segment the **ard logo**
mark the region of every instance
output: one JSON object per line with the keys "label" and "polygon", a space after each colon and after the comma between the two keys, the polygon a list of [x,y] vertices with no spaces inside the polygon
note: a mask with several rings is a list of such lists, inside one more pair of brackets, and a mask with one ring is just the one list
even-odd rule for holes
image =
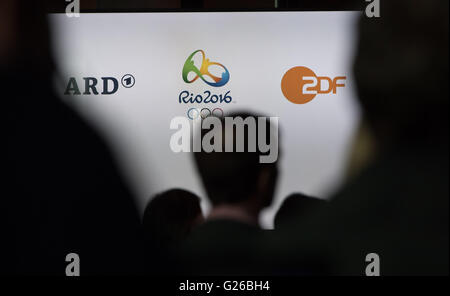
{"label": "ard logo", "polygon": [[80,95],[112,95],[116,93],[119,89],[120,85],[127,89],[132,88],[135,84],[135,80],[134,76],[130,74],[125,74],[121,79],[119,85],[119,80],[114,77],[103,77],[99,78],[93,77],[85,77],[79,80],[75,77],[70,77],[65,90],[64,94],[67,95],[77,96]]}

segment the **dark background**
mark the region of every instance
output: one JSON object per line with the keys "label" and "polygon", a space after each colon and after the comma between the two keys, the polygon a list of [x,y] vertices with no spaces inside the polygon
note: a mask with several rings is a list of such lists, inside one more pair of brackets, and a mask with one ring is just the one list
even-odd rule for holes
{"label": "dark background", "polygon": [[[275,10],[362,10],[366,5],[365,0],[277,0],[279,1],[271,0],[81,0],[81,11],[84,12],[133,11],[184,10]],[[65,8],[68,3],[64,0],[46,0],[49,12],[65,12]],[[275,6],[276,1],[278,3],[276,8]]]}

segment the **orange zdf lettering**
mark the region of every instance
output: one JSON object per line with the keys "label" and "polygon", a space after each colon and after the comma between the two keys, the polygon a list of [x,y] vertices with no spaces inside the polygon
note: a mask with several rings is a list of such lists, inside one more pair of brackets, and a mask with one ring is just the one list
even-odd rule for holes
{"label": "orange zdf lettering", "polygon": [[315,98],[319,94],[336,94],[339,87],[345,87],[346,76],[338,76],[332,79],[332,78],[325,76],[317,76],[310,68],[300,66],[289,69],[284,75],[281,82],[281,88],[284,96],[291,102],[297,104],[304,104],[309,102]]}

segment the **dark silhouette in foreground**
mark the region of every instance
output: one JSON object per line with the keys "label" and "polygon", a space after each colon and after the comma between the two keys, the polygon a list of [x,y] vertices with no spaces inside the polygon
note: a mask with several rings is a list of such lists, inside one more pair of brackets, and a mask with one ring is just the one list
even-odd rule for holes
{"label": "dark silhouette in foreground", "polygon": [[67,264],[65,260],[67,253],[77,253],[80,257],[81,275],[102,274],[140,274],[142,257],[141,242],[141,224],[131,194],[119,175],[110,153],[103,141],[85,122],[53,93],[52,80],[55,68],[50,51],[50,44],[43,1],[11,1],[2,1],[0,12],[0,88],[2,92],[1,127],[2,143],[1,150],[2,166],[0,217],[1,221],[0,274],[64,275]]}
{"label": "dark silhouette in foreground", "polygon": [[274,228],[277,230],[282,228],[286,228],[291,227],[293,222],[303,216],[308,215],[317,211],[321,210],[327,205],[327,201],[317,198],[308,196],[301,193],[295,193],[290,195],[285,199],[280,207],[277,212],[274,219]]}
{"label": "dark silhouette in foreground", "polygon": [[147,267],[147,272],[153,274],[170,274],[176,272],[176,257],[179,251],[181,245],[191,232],[194,227],[202,223],[204,219],[200,204],[200,200],[198,196],[188,191],[181,189],[173,189],[161,193],[152,198],[145,210],[143,220],[144,232],[146,247]]}
{"label": "dark silhouette in foreground", "polygon": [[[258,219],[261,210],[271,204],[278,173],[277,163],[259,163],[260,152],[208,152],[193,153],[196,164],[207,193],[212,205],[212,209],[205,222],[194,230],[183,248],[183,260],[185,272],[193,274],[218,275],[258,274],[261,261],[255,252],[264,233],[258,226]],[[244,113],[229,114],[228,117],[255,118],[255,115]],[[267,137],[273,131],[267,121],[266,126]],[[244,138],[247,146],[249,137],[247,131]],[[234,146],[237,132],[233,132]],[[225,125],[222,124],[223,131],[225,130]],[[243,151],[248,151],[247,147]]]}
{"label": "dark silhouette in foreground", "polygon": [[370,253],[379,254],[381,275],[448,275],[449,200],[448,115],[448,1],[385,1],[381,7],[381,18],[375,20],[362,17],[359,26],[359,39],[354,68],[359,98],[363,111],[364,119],[374,138],[376,154],[371,162],[341,189],[332,200],[330,207],[306,221],[299,221],[296,228],[279,234],[267,248],[266,258],[272,258],[272,270],[290,274],[319,273],[351,275],[366,275],[366,256]]}

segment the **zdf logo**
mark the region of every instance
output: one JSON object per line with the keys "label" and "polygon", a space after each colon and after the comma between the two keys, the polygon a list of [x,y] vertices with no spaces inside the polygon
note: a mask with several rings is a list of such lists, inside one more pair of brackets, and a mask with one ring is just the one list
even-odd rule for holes
{"label": "zdf logo", "polygon": [[338,87],[344,87],[346,76],[339,76],[332,79],[330,77],[322,76],[317,76],[311,69],[301,66],[300,66],[289,69],[284,75],[281,82],[281,88],[284,96],[291,102],[297,104],[304,104],[309,102],[315,98],[317,94],[327,94],[331,93],[336,94]]}

